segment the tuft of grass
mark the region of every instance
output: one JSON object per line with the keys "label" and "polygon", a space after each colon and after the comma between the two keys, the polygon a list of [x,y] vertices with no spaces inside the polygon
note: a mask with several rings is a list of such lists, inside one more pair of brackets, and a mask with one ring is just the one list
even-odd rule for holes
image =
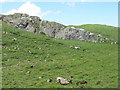
{"label": "tuft of grass", "polygon": [[[3,72],[2,75],[2,84],[3,88],[79,88],[83,87],[94,88],[117,88],[118,86],[118,65],[117,46],[116,44],[102,43],[97,43],[78,41],[57,39],[48,37],[42,34],[34,34],[30,32],[12,27],[8,26],[7,24],[3,23],[2,32],[2,63]],[[55,82],[56,77],[60,77],[69,78],[69,76],[74,76],[72,84],[65,85],[61,85]],[[82,80],[86,80],[87,84],[77,86],[76,83],[77,82]],[[74,46],[81,47],[79,50],[73,49],[75,48],[70,48],[70,46]],[[47,80],[52,78],[53,82],[49,83],[48,84]],[[32,68],[29,66],[33,65],[34,67]],[[110,37],[112,37],[111,34]]]}

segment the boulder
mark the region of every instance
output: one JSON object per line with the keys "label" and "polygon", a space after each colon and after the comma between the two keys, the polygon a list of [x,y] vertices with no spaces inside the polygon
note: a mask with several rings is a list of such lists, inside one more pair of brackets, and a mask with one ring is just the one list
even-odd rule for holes
{"label": "boulder", "polygon": [[36,30],[33,26],[29,25],[26,27],[26,30],[31,32],[34,33],[36,32]]}

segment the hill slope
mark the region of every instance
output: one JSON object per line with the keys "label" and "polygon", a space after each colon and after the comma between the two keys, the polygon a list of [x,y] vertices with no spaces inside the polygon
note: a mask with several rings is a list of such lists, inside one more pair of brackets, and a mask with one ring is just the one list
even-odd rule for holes
{"label": "hill slope", "polygon": [[[83,87],[96,88],[117,88],[118,84],[118,73],[117,46],[116,44],[102,43],[95,43],[79,41],[68,40],[64,40],[51,38],[41,34],[40,35],[31,33],[24,30],[17,29],[13,27],[8,26],[7,24],[3,23],[2,33],[3,37],[2,45],[3,56],[2,60],[3,70],[2,81],[3,88],[79,88]],[[55,78],[60,76],[66,78],[70,76],[74,76],[72,84],[65,85],[61,85],[55,82]],[[82,80],[86,80],[88,84],[85,84],[77,86],[75,83]],[[73,49],[75,48],[70,48],[70,46],[74,46],[81,47],[79,50]],[[49,83],[48,84],[47,80],[52,78],[53,82]],[[30,67],[31,65],[35,66],[31,69]]]}

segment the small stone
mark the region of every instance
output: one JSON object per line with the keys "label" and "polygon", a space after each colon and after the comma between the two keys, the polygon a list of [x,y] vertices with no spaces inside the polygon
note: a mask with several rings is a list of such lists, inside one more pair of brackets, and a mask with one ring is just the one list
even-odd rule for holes
{"label": "small stone", "polygon": [[73,46],[70,46],[70,48],[73,48]]}
{"label": "small stone", "polygon": [[70,78],[75,78],[72,76],[70,76]]}
{"label": "small stone", "polygon": [[33,68],[35,66],[31,65],[30,68]]}
{"label": "small stone", "polygon": [[113,44],[113,42],[110,43]]}
{"label": "small stone", "polygon": [[43,77],[38,77],[40,79]]}
{"label": "small stone", "polygon": [[13,41],[16,41],[18,39],[14,38],[13,37]]}
{"label": "small stone", "polygon": [[27,71],[27,74],[30,74],[30,71]]}
{"label": "small stone", "polygon": [[48,79],[47,82],[52,82],[52,79]]}

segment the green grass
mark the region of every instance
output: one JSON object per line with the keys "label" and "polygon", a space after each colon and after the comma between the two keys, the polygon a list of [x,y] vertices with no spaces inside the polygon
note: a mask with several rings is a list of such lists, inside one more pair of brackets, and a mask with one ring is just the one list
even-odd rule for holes
{"label": "green grass", "polygon": [[94,24],[84,24],[86,25],[75,26],[73,27],[82,28],[86,30],[92,32],[96,34],[100,34],[108,38],[112,39],[116,41],[118,41],[118,28],[116,27],[106,25]]}
{"label": "green grass", "polygon": [[2,67],[1,69],[2,65],[2,22],[0,20],[0,90],[2,87]]}
{"label": "green grass", "polygon": [[[79,41],[67,40],[56,39],[47,37],[45,35],[39,34],[34,34],[30,32],[28,32],[24,30],[20,30],[13,27],[11,27],[5,24],[3,24],[2,33],[3,31],[2,46],[3,44],[2,53],[3,54],[2,61],[2,68],[3,66],[2,82],[3,88],[81,88],[82,86],[90,88],[117,88],[118,84],[118,65],[117,46],[116,44],[102,43],[95,43]],[[70,76],[74,76],[72,84],[65,85],[61,85],[55,82],[56,77],[62,77],[67,78]],[[86,80],[88,83],[86,84],[77,86],[75,83],[82,80]],[[81,47],[79,50],[74,49],[69,47],[70,45]],[[47,80],[52,78],[53,82],[49,83],[48,84]],[[31,65],[34,65],[34,68],[30,68]]]}

